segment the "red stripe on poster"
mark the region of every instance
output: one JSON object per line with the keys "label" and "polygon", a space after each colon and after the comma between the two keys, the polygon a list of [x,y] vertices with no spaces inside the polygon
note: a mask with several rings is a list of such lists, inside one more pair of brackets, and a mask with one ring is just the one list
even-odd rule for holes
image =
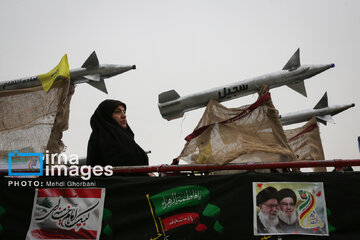
{"label": "red stripe on poster", "polygon": [[38,189],[38,197],[58,197],[63,196],[61,197],[76,198],[101,198],[102,190],[98,188],[70,188],[48,188],[46,189]]}
{"label": "red stripe on poster", "polygon": [[314,201],[315,203],[314,198],[312,194],[310,194],[311,198],[311,202],[309,207],[300,215],[300,219],[302,219],[305,215],[306,214],[311,210],[312,210],[312,209],[314,205]]}
{"label": "red stripe on poster", "polygon": [[166,232],[167,231],[172,229],[187,224],[194,224],[198,222],[199,218],[199,214],[195,213],[183,213],[181,214],[174,215],[166,218],[165,217],[162,221]]}
{"label": "red stripe on poster", "polygon": [[80,229],[79,231],[72,230],[58,229],[37,229],[31,231],[31,234],[34,238],[39,239],[93,239],[95,240],[97,236],[97,231],[91,230]]}

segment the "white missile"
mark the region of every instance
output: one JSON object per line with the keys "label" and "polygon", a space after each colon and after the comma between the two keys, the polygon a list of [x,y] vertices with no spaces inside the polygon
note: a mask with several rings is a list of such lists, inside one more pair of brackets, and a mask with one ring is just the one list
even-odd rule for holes
{"label": "white missile", "polygon": [[335,66],[334,64],[310,65],[300,65],[300,50],[298,49],[283,68],[282,70],[253,78],[241,81],[193,94],[181,97],[175,90],[172,90],[159,94],[159,101],[158,106],[161,114],[164,119],[170,120],[182,117],[185,112],[206,106],[210,99],[214,99],[221,102],[248,95],[258,92],[258,91],[264,83],[270,88],[274,88],[286,85],[296,91],[307,97],[304,80],[312,77],[326,70]]}
{"label": "white missile", "polygon": [[283,126],[286,125],[303,122],[308,121],[314,116],[316,116],[318,121],[324,124],[325,126],[328,122],[332,123],[335,123],[332,117],[332,116],[337,114],[350,108],[355,106],[355,104],[338,105],[328,106],[328,102],[327,93],[324,94],[324,95],[314,108],[306,110],[280,115],[279,118]]}
{"label": "white missile", "polygon": [[[70,69],[70,77],[71,81],[75,84],[82,83],[87,83],[96,88],[106,93],[107,91],[105,84],[104,79],[106,79],[125,72],[133,69],[137,69],[135,65],[126,65],[104,64],[99,64],[99,62],[95,50],[88,58],[80,68]],[[0,91],[5,90],[19,89],[33,87],[42,85],[37,76],[33,76],[9,81],[0,82]]]}

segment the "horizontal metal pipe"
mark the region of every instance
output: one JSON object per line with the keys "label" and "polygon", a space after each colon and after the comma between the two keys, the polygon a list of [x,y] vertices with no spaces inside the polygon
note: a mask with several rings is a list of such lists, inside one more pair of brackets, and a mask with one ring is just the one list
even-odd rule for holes
{"label": "horizontal metal pipe", "polygon": [[[325,167],[334,167],[338,169],[347,166],[360,166],[360,159],[350,159],[348,160],[337,159],[333,160],[302,161],[290,162],[274,162],[270,163],[260,162],[253,163],[253,162],[221,165],[207,164],[200,164],[178,165],[169,165],[165,164],[152,166],[128,166],[114,167],[113,170],[114,175],[119,174],[127,173],[131,173],[170,172],[193,171],[208,171],[231,170],[245,170],[252,171],[258,169],[266,169],[289,168],[302,168]],[[38,172],[38,170],[34,169],[16,169],[16,172]],[[8,175],[8,170],[6,169],[0,169],[0,175]]]}

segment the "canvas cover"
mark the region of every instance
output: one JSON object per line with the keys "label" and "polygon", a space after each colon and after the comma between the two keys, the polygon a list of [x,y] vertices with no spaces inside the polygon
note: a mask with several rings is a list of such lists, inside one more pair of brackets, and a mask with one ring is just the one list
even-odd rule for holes
{"label": "canvas cover", "polygon": [[[314,117],[303,126],[295,129],[285,130],[285,133],[288,139],[289,144],[291,148],[297,156],[297,160],[301,161],[314,160],[325,160],[324,153],[322,145],[318,123],[316,117]],[[319,172],[326,172],[326,167],[318,167],[313,169],[314,171]]]}
{"label": "canvas cover", "polygon": [[267,88],[263,87],[259,94],[259,98],[254,104],[244,106],[237,108],[227,108],[214,100],[210,100],[202,117],[195,129],[193,133],[186,137],[187,142],[179,157],[189,163],[204,164],[220,164],[248,162],[267,162],[294,161],[296,157],[289,146],[281,124],[278,118],[278,112],[273,105]]}
{"label": "canvas cover", "polygon": [[0,168],[7,168],[8,153],[15,151],[31,153],[44,153],[47,149],[51,153],[59,153],[64,149],[64,145],[61,140],[63,131],[68,129],[69,109],[70,101],[74,91],[74,87],[70,80],[63,79],[55,82],[50,91],[44,92],[41,86],[37,87],[16,90],[0,91]]}

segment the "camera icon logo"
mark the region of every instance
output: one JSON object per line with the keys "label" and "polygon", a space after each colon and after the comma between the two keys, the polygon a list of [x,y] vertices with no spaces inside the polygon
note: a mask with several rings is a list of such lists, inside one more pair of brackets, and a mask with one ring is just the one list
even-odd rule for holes
{"label": "camera icon logo", "polygon": [[[19,153],[16,150],[12,153],[8,153],[8,175],[11,176],[43,176],[43,153]],[[21,172],[14,169],[12,168],[17,165],[18,162],[24,162],[28,163],[26,165],[22,165],[22,169],[26,168],[31,169],[39,169],[39,172]]]}

